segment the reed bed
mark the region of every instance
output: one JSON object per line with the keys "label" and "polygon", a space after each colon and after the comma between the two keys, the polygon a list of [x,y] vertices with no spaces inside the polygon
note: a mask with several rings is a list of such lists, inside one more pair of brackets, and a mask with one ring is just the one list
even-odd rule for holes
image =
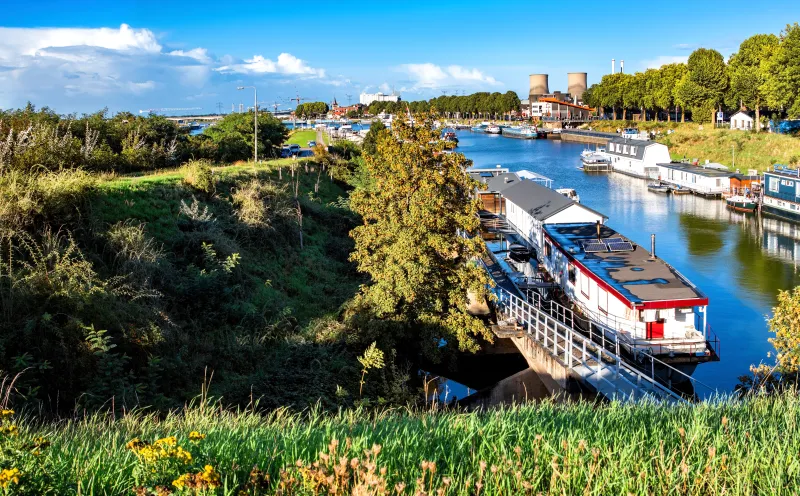
{"label": "reed bed", "polygon": [[202,404],[160,418],[140,411],[117,417],[97,414],[53,423],[41,423],[33,416],[8,417],[3,426],[15,425],[17,435],[3,434],[0,487],[11,494],[431,494],[443,495],[550,494],[793,494],[800,492],[800,400],[795,394],[742,400],[722,399],[691,406],[667,406],[650,403],[596,405],[585,403],[558,405],[549,402],[478,412],[390,410],[381,411],[349,410],[331,414],[316,410],[296,414],[284,409],[266,413],[227,410]]}

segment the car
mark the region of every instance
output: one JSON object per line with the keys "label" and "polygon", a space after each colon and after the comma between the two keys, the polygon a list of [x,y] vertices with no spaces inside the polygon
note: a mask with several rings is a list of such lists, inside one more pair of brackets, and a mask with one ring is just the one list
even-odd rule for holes
{"label": "car", "polygon": [[296,144],[293,144],[289,145],[289,150],[291,154],[296,154],[300,152],[302,150],[301,149],[300,145]]}
{"label": "car", "polygon": [[313,141],[309,141],[307,144],[308,147],[311,148],[315,147],[317,145],[316,142],[316,141],[311,140]]}
{"label": "car", "polygon": [[281,157],[284,158],[290,157],[292,153],[289,147],[288,146],[284,146],[281,150]]}

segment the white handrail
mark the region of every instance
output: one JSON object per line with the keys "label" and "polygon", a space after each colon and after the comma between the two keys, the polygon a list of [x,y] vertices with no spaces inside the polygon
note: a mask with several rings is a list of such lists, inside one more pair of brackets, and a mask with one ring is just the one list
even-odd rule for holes
{"label": "white handrail", "polygon": [[[591,341],[579,332],[555,319],[536,307],[500,287],[495,287],[494,291],[498,298],[498,304],[509,316],[525,326],[528,335],[543,346],[570,369],[574,369],[576,365],[573,349],[581,352],[578,364],[590,368],[586,360],[587,351],[596,364],[596,369],[593,374],[597,379],[605,382],[614,388],[617,393],[623,394],[618,385],[599,374],[603,370],[613,370],[615,378],[629,384],[634,391],[639,391],[656,399],[663,399],[656,392],[680,402],[687,401],[676,393],[662,385],[657,381],[629,365],[616,353],[611,352]],[[650,391],[640,385],[643,379],[650,387]],[[563,340],[564,345],[559,345],[559,340]],[[635,383],[628,378],[633,376]],[[592,348],[596,351],[592,357]]]}

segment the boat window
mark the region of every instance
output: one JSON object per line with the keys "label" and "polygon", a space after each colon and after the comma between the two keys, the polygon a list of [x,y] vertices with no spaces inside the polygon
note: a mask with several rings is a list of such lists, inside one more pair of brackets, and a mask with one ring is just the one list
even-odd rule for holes
{"label": "boat window", "polygon": [[577,281],[576,282],[577,276],[577,271],[576,267],[571,264],[568,267],[568,279],[570,283],[570,284],[575,285]]}
{"label": "boat window", "polygon": [[796,196],[800,197],[800,181],[798,181],[795,183],[796,187]]}
{"label": "boat window", "polygon": [[598,309],[604,313],[608,313],[608,295],[607,291],[603,289],[598,285]]}
{"label": "boat window", "polygon": [[779,190],[779,181],[777,178],[771,177],[769,179],[769,190],[773,192],[778,192]]}
{"label": "boat window", "polygon": [[551,243],[545,243],[545,257],[549,258],[551,256],[552,248],[550,244]]}
{"label": "boat window", "polygon": [[589,290],[589,278],[587,274],[583,273],[581,273],[581,291],[584,296],[589,300],[590,299]]}

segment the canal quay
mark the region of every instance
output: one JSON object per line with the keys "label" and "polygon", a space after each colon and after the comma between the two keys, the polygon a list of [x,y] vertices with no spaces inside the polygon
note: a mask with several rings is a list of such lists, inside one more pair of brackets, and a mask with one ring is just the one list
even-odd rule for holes
{"label": "canal quay", "polygon": [[572,188],[577,190],[582,204],[607,216],[607,225],[638,244],[649,248],[652,234],[656,235],[658,256],[671,265],[692,282],[709,298],[708,322],[720,340],[720,361],[700,364],[691,376],[721,393],[733,391],[739,376],[749,373],[749,365],[768,360],[767,354],[772,351],[766,319],[776,301],[778,290],[792,288],[800,284],[797,262],[800,257],[800,225],[773,218],[735,212],[727,208],[724,201],[689,195],[661,195],[647,191],[647,181],[617,173],[597,175],[581,172],[579,156],[585,145],[555,140],[517,140],[484,134],[459,131],[457,150],[473,161],[475,168],[492,168],[499,165],[512,171],[528,170],[552,179],[552,188]]}

